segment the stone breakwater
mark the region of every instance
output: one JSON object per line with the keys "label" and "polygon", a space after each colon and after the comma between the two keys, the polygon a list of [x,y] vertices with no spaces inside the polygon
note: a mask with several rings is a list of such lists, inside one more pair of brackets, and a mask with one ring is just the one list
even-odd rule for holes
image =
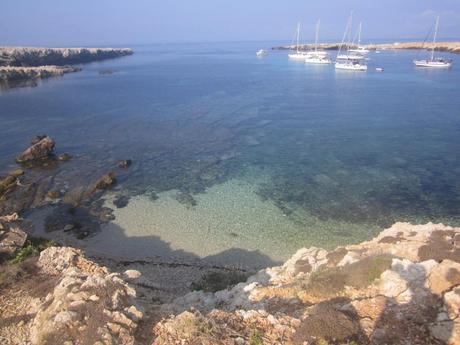
{"label": "stone breakwater", "polygon": [[[191,292],[168,303],[151,297],[158,284],[142,284],[142,279],[154,282],[163,279],[151,272],[144,277],[139,271],[129,270],[111,273],[109,269],[86,258],[82,251],[67,247],[53,247],[46,249],[15,277],[14,283],[0,282],[2,289],[0,319],[16,321],[4,323],[0,328],[0,337],[9,343],[54,344],[152,344],[156,345],[177,344],[394,344],[460,344],[460,229],[439,224],[413,225],[406,223],[397,223],[370,241],[359,244],[341,247],[329,252],[319,248],[302,248],[282,266],[261,270],[245,282],[215,293],[198,291]],[[9,224],[21,225],[16,215],[2,218],[4,237],[10,230]]]}
{"label": "stone breakwater", "polygon": [[44,48],[22,47],[0,47],[0,81],[6,82],[30,80],[56,76],[60,76],[66,73],[79,71],[82,69],[71,65],[80,64],[125,56],[134,54],[132,50],[127,48],[116,49],[114,48]]}
{"label": "stone breakwater", "polygon": [[[439,42],[435,43],[429,42],[405,42],[403,43],[397,42],[393,43],[379,44],[372,44],[364,45],[365,48],[372,50],[387,50],[410,49],[416,50],[417,49],[431,49],[435,48],[437,51],[441,51],[460,54],[460,42]],[[340,46],[340,43],[328,43],[316,45],[318,49],[327,50],[338,50]],[[305,44],[299,46],[299,50],[305,51],[307,50],[311,50],[316,48],[315,44]],[[275,50],[291,50],[297,47],[294,45],[286,45],[272,48]],[[358,45],[351,45],[351,48],[356,49]]]}

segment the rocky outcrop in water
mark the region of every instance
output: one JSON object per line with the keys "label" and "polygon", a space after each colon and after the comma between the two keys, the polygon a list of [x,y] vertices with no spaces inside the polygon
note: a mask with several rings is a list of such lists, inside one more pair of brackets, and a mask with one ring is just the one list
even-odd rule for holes
{"label": "rocky outcrop in water", "polygon": [[28,67],[19,67],[8,66],[4,67],[0,67],[0,82],[13,82],[34,79],[47,78],[52,77],[61,76],[67,73],[77,72],[81,70],[81,68],[74,66],[50,66]]}
{"label": "rocky outcrop in water", "polygon": [[55,141],[51,138],[47,136],[40,136],[31,142],[32,145],[28,148],[16,158],[16,163],[21,163],[45,159],[50,157],[53,153],[55,145]]}
{"label": "rocky outcrop in water", "polygon": [[73,65],[80,64],[125,56],[133,54],[133,50],[126,48],[119,49],[115,48],[45,48],[23,47],[0,47],[0,81],[8,84],[14,86],[12,83],[51,77],[57,76],[61,76],[66,73],[76,72],[82,69]]}

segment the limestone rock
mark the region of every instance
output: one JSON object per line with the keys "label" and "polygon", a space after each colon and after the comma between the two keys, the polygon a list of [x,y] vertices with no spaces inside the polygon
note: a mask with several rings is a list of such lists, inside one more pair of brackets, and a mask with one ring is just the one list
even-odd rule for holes
{"label": "limestone rock", "polygon": [[27,233],[21,229],[20,222],[21,222],[17,214],[14,214],[0,217],[0,262],[4,259],[10,256],[15,253],[18,249],[23,247],[27,239]]}
{"label": "limestone rock", "polygon": [[139,321],[143,319],[143,313],[136,304],[135,293],[118,274],[109,274],[106,268],[101,267],[85,258],[81,251],[71,248],[49,248],[41,253],[38,264],[43,272],[60,276],[60,281],[39,307],[32,324],[30,333],[32,344],[54,344],[57,338],[61,343],[70,342],[76,344],[91,344],[99,342],[105,344],[109,339],[113,344],[130,345],[134,344],[134,335]]}
{"label": "limestone rock", "polygon": [[118,162],[118,167],[123,168],[125,169],[130,167],[132,163],[132,160],[130,159],[126,159],[128,160],[122,160]]}
{"label": "limestone rock", "polygon": [[133,50],[126,48],[62,48],[18,47],[2,47],[0,50],[0,55],[3,58],[0,65],[17,66],[34,66],[57,65],[61,66],[66,65],[78,64],[125,56],[133,54]]}
{"label": "limestone rock", "polygon": [[17,162],[20,163],[48,158],[53,152],[55,145],[54,140],[47,136],[46,136],[31,146],[27,149],[20,155],[16,159]]}
{"label": "limestone rock", "polygon": [[116,182],[116,178],[114,173],[113,172],[109,172],[101,177],[96,183],[94,189],[97,190],[102,190],[107,189],[113,186]]}

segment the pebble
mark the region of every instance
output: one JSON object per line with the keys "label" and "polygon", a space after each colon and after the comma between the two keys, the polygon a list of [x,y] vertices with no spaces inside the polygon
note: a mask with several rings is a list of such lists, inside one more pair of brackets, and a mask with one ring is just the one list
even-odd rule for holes
{"label": "pebble", "polygon": [[100,298],[96,295],[92,295],[89,297],[89,301],[90,300],[94,302],[99,301]]}
{"label": "pebble", "polygon": [[68,224],[64,227],[63,231],[67,232],[70,231],[76,227],[72,224]]}
{"label": "pebble", "polygon": [[21,169],[17,169],[12,171],[8,174],[11,176],[16,177],[20,176],[24,174],[24,171]]}
{"label": "pebble", "polygon": [[141,275],[141,273],[139,271],[135,270],[127,270],[123,273],[123,277],[127,280],[134,280],[138,279]]}

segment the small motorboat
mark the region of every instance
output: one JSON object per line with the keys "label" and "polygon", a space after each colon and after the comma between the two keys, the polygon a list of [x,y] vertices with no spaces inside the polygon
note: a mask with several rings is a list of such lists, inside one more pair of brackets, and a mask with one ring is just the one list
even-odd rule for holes
{"label": "small motorboat", "polygon": [[383,68],[379,67],[377,67],[376,70],[378,72],[382,72],[385,70]]}
{"label": "small motorboat", "polygon": [[257,51],[256,54],[257,57],[263,57],[268,55],[268,52],[266,50],[262,49],[261,49]]}

